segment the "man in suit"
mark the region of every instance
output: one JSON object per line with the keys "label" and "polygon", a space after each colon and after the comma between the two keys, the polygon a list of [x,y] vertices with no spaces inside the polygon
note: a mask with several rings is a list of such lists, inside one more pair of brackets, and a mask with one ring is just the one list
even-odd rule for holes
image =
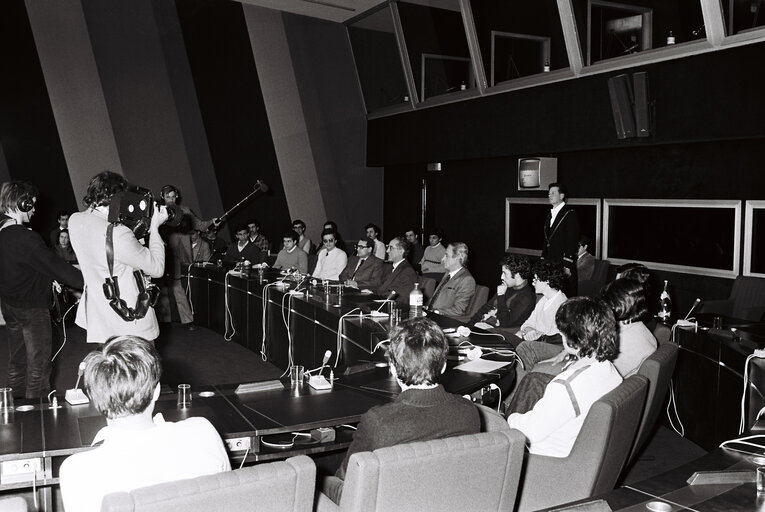
{"label": "man in suit", "polygon": [[409,295],[418,279],[415,271],[405,258],[409,250],[409,244],[403,237],[396,237],[390,241],[387,251],[391,265],[386,268],[382,278],[382,282],[376,291],[379,295],[387,297],[393,290],[398,294],[395,299],[399,305],[409,305]]}
{"label": "man in suit", "polygon": [[448,244],[442,260],[446,273],[428,303],[428,309],[444,315],[453,315],[457,316],[465,314],[471,299],[475,292],[476,283],[473,277],[465,267],[468,260],[468,248],[466,244],[459,242]]}
{"label": "man in suit", "polygon": [[555,182],[548,185],[548,198],[552,208],[545,221],[544,228],[544,243],[541,255],[543,259],[556,260],[562,262],[568,276],[568,281],[565,289],[567,296],[575,296],[577,289],[577,268],[576,264],[580,234],[580,228],[576,212],[565,202],[568,197],[567,189],[561,184]]}
{"label": "man in suit", "polygon": [[595,257],[587,251],[590,243],[590,238],[586,235],[582,235],[579,242],[577,258],[577,268],[578,280],[579,282],[591,279],[594,272],[595,261]]}
{"label": "man in suit", "polygon": [[382,276],[385,268],[384,262],[373,254],[375,243],[370,237],[365,239],[360,239],[356,245],[357,255],[349,258],[346,267],[340,274],[339,278],[345,285],[354,288],[361,288],[374,289],[378,287],[382,280]]}

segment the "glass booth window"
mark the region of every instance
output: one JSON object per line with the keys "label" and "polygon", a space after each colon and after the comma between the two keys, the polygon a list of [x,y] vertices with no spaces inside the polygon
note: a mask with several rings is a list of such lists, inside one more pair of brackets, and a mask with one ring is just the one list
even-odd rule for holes
{"label": "glass booth window", "polygon": [[397,4],[413,76],[421,102],[430,98],[475,87],[475,79],[458,0],[414,0],[406,2],[398,2]]}
{"label": "glass booth window", "polygon": [[726,27],[726,31],[727,35],[749,32],[755,30],[765,27],[765,0],[721,0]]}
{"label": "glass booth window", "polygon": [[574,12],[585,65],[590,65],[603,60],[619,58],[635,53],[706,38],[700,0],[629,0],[621,2],[615,2],[603,0],[573,0]]}
{"label": "glass booth window", "polygon": [[502,82],[569,66],[556,0],[537,0],[532,2],[517,0],[472,0],[471,6],[475,27],[488,84],[492,86]]}
{"label": "glass booth window", "polygon": [[348,32],[363,96],[368,113],[390,106],[409,103],[409,98],[394,30],[393,19],[388,6],[348,26]]}

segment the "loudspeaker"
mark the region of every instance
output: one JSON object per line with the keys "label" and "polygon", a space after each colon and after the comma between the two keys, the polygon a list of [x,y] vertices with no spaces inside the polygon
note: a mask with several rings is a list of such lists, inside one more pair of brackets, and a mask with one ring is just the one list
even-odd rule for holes
{"label": "loudspeaker", "polygon": [[628,75],[623,74],[608,78],[608,86],[611,104],[618,139],[625,139],[635,136],[635,121],[633,116],[632,103],[632,94],[630,81]]}
{"label": "loudspeaker", "polygon": [[650,134],[650,117],[648,95],[648,84],[646,72],[638,72],[633,74],[634,100],[634,117],[638,137],[648,137]]}

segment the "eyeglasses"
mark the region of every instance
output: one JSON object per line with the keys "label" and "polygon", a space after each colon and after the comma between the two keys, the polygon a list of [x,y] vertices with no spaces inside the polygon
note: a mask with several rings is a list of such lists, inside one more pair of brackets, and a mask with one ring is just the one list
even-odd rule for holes
{"label": "eyeglasses", "polygon": [[331,243],[335,242],[335,239],[323,239],[323,243]]}
{"label": "eyeglasses", "polygon": [[358,249],[363,249],[372,248],[366,245],[363,245],[357,244],[356,247]]}

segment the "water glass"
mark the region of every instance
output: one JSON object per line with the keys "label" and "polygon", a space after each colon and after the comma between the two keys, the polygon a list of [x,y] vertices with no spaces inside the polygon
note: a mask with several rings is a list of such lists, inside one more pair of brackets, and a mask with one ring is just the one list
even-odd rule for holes
{"label": "water glass", "polygon": [[305,371],[305,367],[301,365],[295,365],[290,368],[290,382],[292,387],[298,387],[302,381],[304,377]]}
{"label": "water glass", "polygon": [[8,413],[14,411],[14,403],[12,393],[12,388],[8,387],[0,388],[0,413]]}
{"label": "water glass", "polygon": [[189,384],[179,384],[178,389],[177,406],[182,409],[185,409],[191,407],[192,398],[192,394],[191,389]]}

